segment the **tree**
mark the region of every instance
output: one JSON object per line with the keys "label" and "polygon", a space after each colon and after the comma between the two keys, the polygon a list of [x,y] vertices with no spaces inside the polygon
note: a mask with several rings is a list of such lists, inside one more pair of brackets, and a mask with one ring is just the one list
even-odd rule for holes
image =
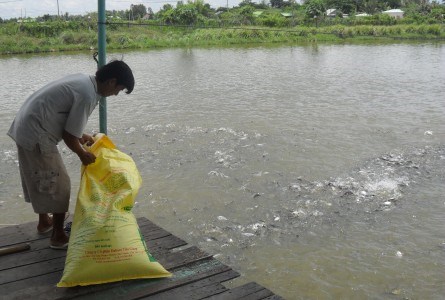
{"label": "tree", "polygon": [[165,4],[162,9],[158,12],[157,16],[164,22],[169,24],[192,25],[196,23],[198,19],[198,11],[194,3],[183,4],[182,2],[178,2],[176,8],[168,4]]}
{"label": "tree", "polygon": [[148,7],[147,10],[147,14],[149,15],[149,19],[153,19],[154,13],[151,7]]}
{"label": "tree", "polygon": [[170,4],[164,4],[162,8],[161,8],[159,12],[166,11],[173,9],[173,6]]}
{"label": "tree", "polygon": [[170,4],[164,4],[163,6],[157,14],[157,18],[168,24],[173,24],[175,23],[174,16],[174,9],[172,5]]}
{"label": "tree", "polygon": [[177,7],[174,11],[175,21],[180,24],[183,25],[191,25],[196,23],[198,16],[198,11],[195,6],[194,4],[190,3],[188,4],[182,5]]}
{"label": "tree", "polygon": [[210,17],[213,13],[214,11],[210,6],[210,4],[204,2],[204,0],[195,0],[192,4],[195,6],[199,14],[200,14],[206,17]]}
{"label": "tree", "polygon": [[269,2],[265,0],[261,0],[261,2],[256,5],[256,8],[261,9],[267,9],[268,7],[268,3],[266,2]]}
{"label": "tree", "polygon": [[243,0],[243,1],[239,3],[239,7],[247,6],[251,6],[253,5],[252,0]]}
{"label": "tree", "polygon": [[42,16],[43,21],[50,21],[52,18],[52,16],[48,14],[46,14]]}
{"label": "tree", "polygon": [[312,18],[318,19],[325,15],[326,9],[326,5],[324,1],[322,0],[309,0],[305,2],[306,7],[305,12],[307,17]]}
{"label": "tree", "polygon": [[[327,8],[334,8],[339,10],[343,13],[348,14],[350,14],[356,11],[357,9],[357,4],[355,0],[327,0],[326,5]],[[394,0],[397,1],[399,0]]]}
{"label": "tree", "polygon": [[146,9],[145,5],[141,4],[133,5],[133,3],[130,7],[132,14],[133,19],[140,19],[146,15],[147,13],[147,7]]}
{"label": "tree", "polygon": [[387,6],[389,6],[391,8],[400,8],[401,6],[401,0],[386,0]]}
{"label": "tree", "polygon": [[240,13],[239,14],[242,18],[242,24],[252,24],[254,16],[253,18],[254,7],[249,5],[248,5],[241,7],[238,12]]}
{"label": "tree", "polygon": [[284,0],[270,0],[271,7],[278,8],[280,8],[284,6]]}
{"label": "tree", "polygon": [[363,11],[369,14],[373,14],[377,13],[386,9],[385,4],[382,2],[377,1],[379,0],[367,0],[365,1],[364,1],[362,6],[359,10],[358,8],[357,11]]}

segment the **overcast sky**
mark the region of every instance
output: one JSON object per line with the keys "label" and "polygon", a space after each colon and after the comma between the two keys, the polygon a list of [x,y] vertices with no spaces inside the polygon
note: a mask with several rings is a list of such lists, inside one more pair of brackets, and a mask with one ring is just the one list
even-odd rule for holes
{"label": "overcast sky", "polygon": [[[0,17],[3,19],[26,17],[33,17],[42,16],[46,14],[53,15],[58,15],[58,5],[59,7],[59,13],[62,14],[68,13],[71,15],[82,15],[88,12],[93,12],[97,11],[98,2],[94,0],[0,0]],[[106,10],[128,10],[131,4],[144,4],[147,8],[151,7],[154,12],[157,12],[164,4],[169,3],[176,7],[177,0],[141,0],[137,1],[125,0],[106,0]],[[209,3],[213,8],[224,7],[228,5],[230,7],[237,6],[243,0],[204,0],[205,3]],[[183,1],[187,4],[187,0]]]}

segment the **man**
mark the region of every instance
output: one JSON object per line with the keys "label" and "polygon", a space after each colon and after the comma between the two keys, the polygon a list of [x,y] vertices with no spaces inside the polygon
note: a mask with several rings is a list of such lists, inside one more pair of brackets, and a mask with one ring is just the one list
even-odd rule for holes
{"label": "man", "polygon": [[92,153],[85,151],[82,145],[86,143],[90,144],[94,141],[91,136],[83,133],[88,118],[98,103],[100,96],[106,97],[119,94],[125,88],[127,94],[131,93],[134,87],[134,79],[132,71],[124,61],[115,60],[99,68],[95,75],[76,74],[70,75],[50,83],[33,93],[25,102],[17,114],[7,134],[17,143],[19,167],[25,201],[31,203],[34,210],[39,216],[37,228],[38,233],[43,234],[52,230],[52,235],[50,241],[50,247],[54,249],[66,249],[69,239],[63,228],[65,216],[69,206],[70,192],[70,180],[57,147],[58,143],[62,140],[79,158],[84,165],[92,164],[96,159]]}

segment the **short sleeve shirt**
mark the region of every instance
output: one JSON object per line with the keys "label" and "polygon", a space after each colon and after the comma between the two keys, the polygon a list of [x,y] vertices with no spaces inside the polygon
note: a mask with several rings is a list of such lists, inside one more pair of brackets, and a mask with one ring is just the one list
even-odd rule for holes
{"label": "short sleeve shirt", "polygon": [[62,140],[62,133],[66,131],[76,137],[81,138],[89,117],[99,101],[100,96],[97,92],[97,87],[95,77],[83,74],[73,74],[52,82],[48,84],[31,95],[25,102],[17,114],[7,134],[14,139],[17,144],[28,150],[33,150],[38,144],[42,152],[53,152],[56,144]]}

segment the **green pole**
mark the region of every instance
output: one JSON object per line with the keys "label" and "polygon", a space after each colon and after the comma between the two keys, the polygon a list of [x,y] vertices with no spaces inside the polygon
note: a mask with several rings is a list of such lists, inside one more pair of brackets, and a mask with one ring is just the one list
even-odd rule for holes
{"label": "green pole", "polygon": [[[105,11],[105,0],[98,0],[98,63],[98,68],[106,64],[106,28],[105,24],[106,20]],[[99,112],[100,132],[106,134],[107,134],[107,111],[106,98],[101,96],[99,104]]]}

